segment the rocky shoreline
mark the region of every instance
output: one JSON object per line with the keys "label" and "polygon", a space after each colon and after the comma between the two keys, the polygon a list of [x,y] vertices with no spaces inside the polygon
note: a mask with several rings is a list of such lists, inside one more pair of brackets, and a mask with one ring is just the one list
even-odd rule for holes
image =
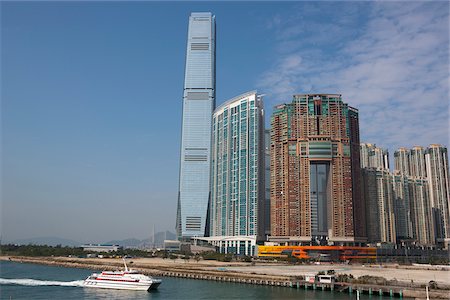
{"label": "rocky shoreline", "polygon": [[[210,280],[241,283],[248,284],[271,285],[276,286],[313,288],[297,276],[293,276],[266,274],[260,274],[253,272],[233,271],[233,267],[242,267],[249,264],[237,263],[222,263],[207,261],[203,261],[199,263],[188,262],[180,260],[171,262],[154,259],[132,259],[133,262],[132,267],[142,273],[158,277],[168,276],[173,277],[189,278],[203,280]],[[0,256],[0,260],[7,260],[16,262],[40,264],[52,266],[89,269],[96,270],[115,270],[123,268],[123,262],[119,259],[101,259],[95,258],[91,259],[81,258],[57,257],[33,257],[11,256]],[[345,284],[349,292],[358,290],[365,291],[380,291],[381,294],[389,295],[389,290],[391,295],[399,297],[422,299],[426,299],[426,293],[424,288],[409,287],[401,286],[384,286],[356,284]],[[432,290],[429,295],[431,299],[450,299],[450,290]],[[334,290],[334,287],[323,285],[314,285],[314,289],[318,288]]]}

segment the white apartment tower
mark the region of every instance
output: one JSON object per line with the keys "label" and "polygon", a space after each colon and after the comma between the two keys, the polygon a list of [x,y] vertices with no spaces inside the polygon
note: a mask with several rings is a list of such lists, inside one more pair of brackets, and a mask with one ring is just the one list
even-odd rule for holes
{"label": "white apartment tower", "polygon": [[432,144],[425,151],[426,170],[430,193],[430,199],[435,229],[435,233],[437,242],[444,242],[448,243],[450,239],[450,224],[449,226],[450,213],[449,206],[450,208],[449,183],[449,174],[448,176],[449,169],[447,148],[436,144]]}

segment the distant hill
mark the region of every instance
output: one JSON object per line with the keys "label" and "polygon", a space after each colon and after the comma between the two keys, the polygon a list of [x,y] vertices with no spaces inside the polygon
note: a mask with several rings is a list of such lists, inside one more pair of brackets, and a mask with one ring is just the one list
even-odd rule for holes
{"label": "distant hill", "polygon": [[44,245],[53,246],[60,245],[64,246],[77,247],[81,245],[82,243],[80,242],[68,239],[61,238],[55,237],[36,237],[38,238],[20,239],[16,240],[9,242],[9,243],[21,245],[27,245],[31,244],[36,245]]}
{"label": "distant hill", "polygon": [[[125,247],[137,248],[156,247],[162,247],[165,239],[170,240],[176,239],[176,235],[168,230],[164,232],[159,232],[155,234],[155,238],[150,237],[146,239],[140,240],[135,238],[131,238],[120,240],[113,240],[106,242],[101,243],[103,244],[110,244],[119,245]],[[27,245],[31,244],[36,245],[43,245],[54,246],[58,245],[74,247],[78,247],[85,243],[78,242],[73,240],[55,237],[38,237],[36,238],[24,239],[20,239],[6,242],[2,241],[3,244],[8,243],[16,244],[21,245]],[[101,242],[94,242],[89,242],[95,244],[96,244]]]}
{"label": "distant hill", "polygon": [[160,247],[162,246],[165,239],[169,240],[173,240],[176,239],[176,235],[173,233],[169,231],[164,231],[166,232],[159,232],[155,234],[155,238],[150,237],[146,239],[142,240],[137,239],[133,238],[121,240],[114,240],[103,243],[106,244],[114,244],[119,245],[125,247],[138,247],[140,248],[156,246],[154,247]]}
{"label": "distant hill", "polygon": [[141,244],[142,242],[141,240],[134,238],[128,238],[130,239],[118,240],[114,240],[103,243],[103,244],[114,245],[119,245],[125,247],[135,247]]}

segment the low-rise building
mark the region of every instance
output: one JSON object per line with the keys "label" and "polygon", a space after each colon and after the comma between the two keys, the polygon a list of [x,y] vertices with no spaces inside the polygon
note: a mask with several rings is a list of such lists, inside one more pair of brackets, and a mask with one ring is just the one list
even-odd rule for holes
{"label": "low-rise building", "polygon": [[122,247],[118,245],[111,245],[93,244],[86,244],[81,246],[82,247],[84,251],[105,252],[112,252],[117,251],[122,249]]}
{"label": "low-rise building", "polygon": [[194,243],[198,243],[198,241],[204,241],[216,247],[216,248],[219,253],[240,255],[255,256],[257,255],[257,244],[256,246],[257,239],[257,235],[253,236],[224,236],[202,237],[193,237]]}
{"label": "low-rise building", "polygon": [[164,250],[166,250],[170,252],[173,251],[180,251],[181,243],[180,241],[176,240],[164,240]]}

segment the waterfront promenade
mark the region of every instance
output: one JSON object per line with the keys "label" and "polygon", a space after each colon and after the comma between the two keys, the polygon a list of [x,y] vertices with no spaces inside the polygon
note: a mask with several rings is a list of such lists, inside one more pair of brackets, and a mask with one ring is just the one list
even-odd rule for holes
{"label": "waterfront promenade", "polygon": [[[206,260],[197,261],[193,259],[187,260],[178,259],[144,258],[133,258],[131,267],[156,276],[167,276],[246,283],[289,286],[296,287],[313,288],[312,284],[307,286],[300,278],[305,275],[312,274],[322,271],[333,270],[338,274],[346,274],[358,277],[366,275],[383,277],[390,281],[390,286],[382,286],[372,285],[371,287],[360,284],[352,284],[339,286],[336,290],[343,288],[352,289],[364,289],[378,292],[381,288],[386,293],[391,292],[405,297],[412,296],[420,299],[425,298],[424,287],[431,280],[435,281],[439,286],[448,290],[431,290],[431,299],[449,299],[450,270],[444,267],[422,266],[404,266],[390,265],[376,266],[333,264],[324,263],[319,265],[290,265],[279,262],[257,262],[253,264],[241,262],[222,262]],[[85,268],[97,270],[110,269],[117,269],[123,266],[121,259],[101,258],[38,257],[11,257],[1,256],[0,259],[59,266]],[[330,286],[320,286],[316,288],[330,289]],[[396,280],[398,284],[392,286],[392,280]]]}

